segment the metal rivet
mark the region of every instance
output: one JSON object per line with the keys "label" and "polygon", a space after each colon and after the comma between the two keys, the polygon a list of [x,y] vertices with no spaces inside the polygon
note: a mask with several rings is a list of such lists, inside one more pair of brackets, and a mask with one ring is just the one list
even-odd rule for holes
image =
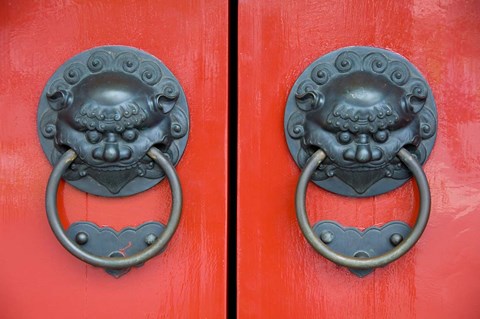
{"label": "metal rivet", "polygon": [[391,244],[395,246],[396,246],[402,242],[403,240],[403,236],[397,233],[396,233],[392,235],[391,234],[390,240]]}
{"label": "metal rivet", "polygon": [[111,252],[108,256],[108,257],[112,258],[121,257],[119,258],[124,257],[126,256],[125,253],[118,251],[115,251]]}
{"label": "metal rivet", "polygon": [[332,242],[334,238],[334,234],[330,231],[326,230],[320,234],[320,239],[326,244],[328,244]]}
{"label": "metal rivet", "polygon": [[153,234],[150,234],[145,237],[145,242],[148,246],[152,245],[156,240],[157,238],[158,237]]}
{"label": "metal rivet", "polygon": [[181,127],[180,125],[176,124],[174,126],[173,124],[173,129],[175,132],[180,133],[182,128]]}
{"label": "metal rivet", "polygon": [[369,254],[363,251],[359,251],[355,253],[354,256],[354,257],[362,259],[368,258],[370,257]]}
{"label": "metal rivet", "polygon": [[75,240],[77,244],[82,245],[86,244],[88,241],[88,234],[84,232],[80,232],[75,236]]}

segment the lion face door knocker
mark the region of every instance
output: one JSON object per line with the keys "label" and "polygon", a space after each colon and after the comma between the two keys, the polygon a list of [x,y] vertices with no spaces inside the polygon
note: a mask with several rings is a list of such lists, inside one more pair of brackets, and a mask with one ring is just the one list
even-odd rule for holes
{"label": "lion face door knocker", "polygon": [[[189,113],[185,95],[178,81],[162,62],[146,52],[127,46],[105,46],[91,49],[78,54],[62,65],[49,80],[40,98],[38,114],[38,128],[41,145],[51,164],[55,166],[47,188],[47,212],[52,229],[64,247],[77,257],[94,265],[106,268],[114,275],[118,276],[126,272],[132,265],[139,265],[161,251],[169,240],[178,224],[181,208],[181,189],[174,167],[179,161],[185,149],[189,128]],[[165,176],[169,179],[173,194],[172,213],[167,226],[154,222],[117,232],[110,228],[100,227],[88,222],[75,223],[65,232],[59,227],[56,203],[51,202],[56,195],[56,188],[48,189],[62,178],[75,187],[90,194],[109,197],[128,196],[147,190],[161,181]],[[125,242],[133,242],[132,246],[127,253],[119,250]],[[135,260],[128,258],[141,253],[146,256]]]}
{"label": "lion face door knocker", "polygon": [[[436,135],[437,118],[436,107],[431,90],[423,76],[409,61],[392,51],[371,47],[347,47],[326,54],[310,65],[296,81],[288,98],[285,115],[285,131],[289,149],[297,165],[303,169],[297,190],[297,216],[302,230],[307,239],[319,253],[338,264],[348,267],[359,276],[365,275],[377,267],[382,266],[398,258],[409,250],[421,235],[427,223],[430,207],[430,197],[428,185],[421,166],[426,160],[432,149]],[[413,230],[403,222],[391,222],[380,228],[372,227],[362,232],[354,228],[346,228],[334,222],[320,222],[311,228],[306,217],[304,200],[307,182],[311,179],[317,185],[327,190],[344,196],[359,197],[373,196],[387,192],[399,187],[414,174],[419,186],[421,201],[419,218]],[[367,241],[377,243],[366,248]],[[346,239],[359,237],[353,242]]]}

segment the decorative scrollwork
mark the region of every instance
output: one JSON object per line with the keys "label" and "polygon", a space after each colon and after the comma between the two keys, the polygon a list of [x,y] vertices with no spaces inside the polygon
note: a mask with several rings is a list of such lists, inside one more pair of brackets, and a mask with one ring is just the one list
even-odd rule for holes
{"label": "decorative scrollwork", "polygon": [[388,65],[388,61],[386,57],[383,54],[379,53],[371,53],[367,55],[366,55],[364,59],[364,65],[363,63],[364,70],[370,70],[377,73],[382,73],[387,69]]}
{"label": "decorative scrollwork", "polygon": [[188,119],[185,113],[181,110],[177,108],[174,108],[171,114],[171,120],[172,118],[171,127],[171,134],[174,138],[178,139],[184,136],[188,131]]}
{"label": "decorative scrollwork", "polygon": [[428,139],[434,136],[436,132],[437,123],[435,114],[429,109],[424,112],[423,111],[420,115],[420,135],[422,139]]}
{"label": "decorative scrollwork", "polygon": [[296,112],[290,117],[287,125],[287,129],[288,133],[292,138],[297,139],[303,137],[305,132],[304,127],[305,116],[303,112]]}
{"label": "decorative scrollwork", "polygon": [[108,52],[100,50],[95,52],[88,58],[87,63],[87,67],[88,67],[90,71],[95,73],[99,72],[110,65],[112,61],[112,57],[111,56]]}
{"label": "decorative scrollwork", "polygon": [[360,59],[358,55],[354,52],[350,51],[346,51],[338,55],[337,59],[335,61],[335,66],[339,72],[343,73],[348,72],[352,70],[354,70],[358,67]]}
{"label": "decorative scrollwork", "polygon": [[327,83],[330,78],[332,73],[330,65],[324,63],[314,66],[316,67],[312,70],[311,77],[314,82],[319,85],[323,85],[323,84]]}
{"label": "decorative scrollwork", "polygon": [[410,76],[409,71],[406,65],[402,62],[396,61],[394,61],[390,63],[389,73],[390,71],[390,78],[395,84],[400,86],[403,85],[408,82]]}
{"label": "decorative scrollwork", "polygon": [[135,72],[138,68],[140,64],[140,62],[137,56],[129,52],[123,52],[117,56],[115,60],[116,66],[118,68],[126,72],[131,73]]}
{"label": "decorative scrollwork", "polygon": [[57,116],[53,113],[55,112],[49,110],[43,115],[41,119],[40,126],[41,132],[44,137],[50,139],[54,137],[56,132],[55,117]]}
{"label": "decorative scrollwork", "polygon": [[141,63],[139,72],[140,72],[141,79],[146,83],[150,85],[154,85],[158,83],[162,77],[162,73],[158,65],[154,62],[148,61],[146,61]]}
{"label": "decorative scrollwork", "polygon": [[78,63],[74,63],[70,65],[65,69],[63,76],[65,80],[68,84],[73,85],[79,82],[87,72],[85,66],[85,65]]}

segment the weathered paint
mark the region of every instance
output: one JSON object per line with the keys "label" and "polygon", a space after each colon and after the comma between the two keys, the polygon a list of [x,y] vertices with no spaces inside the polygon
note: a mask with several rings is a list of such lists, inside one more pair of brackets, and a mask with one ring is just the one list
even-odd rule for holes
{"label": "weathered paint", "polygon": [[[341,1],[337,0],[315,1],[298,0],[268,1],[243,0],[239,7],[239,54],[238,237],[238,312],[239,318],[462,318],[479,318],[480,271],[480,252],[477,232],[480,227],[480,144],[476,142],[480,126],[480,5],[479,1],[435,1],[431,0],[407,1]],[[353,45],[377,46],[398,52],[414,63],[430,83],[437,103],[439,122],[437,141],[425,168],[432,192],[432,210],[430,222],[420,241],[406,256],[362,279],[326,260],[314,251],[302,236],[295,217],[294,194],[300,172],[288,151],[283,130],[284,109],[288,94],[295,80],[308,65],[320,56],[338,48]],[[412,181],[390,193],[372,198],[354,199],[331,194],[313,185],[308,186],[307,205],[311,223],[321,220],[335,220],[347,226],[365,227],[383,224],[392,220],[403,220],[413,225],[418,210],[418,190]]]}
{"label": "weathered paint", "polygon": [[[0,133],[0,313],[1,319],[50,318],[225,318],[226,307],[227,115],[227,58],[228,10],[226,1],[207,1],[17,1],[3,1],[0,7],[0,103],[2,118]],[[191,132],[186,151],[177,168],[184,193],[183,213],[179,227],[164,253],[117,280],[100,269],[86,265],[69,254],[56,240],[48,225],[44,205],[45,187],[52,168],[43,154],[37,135],[36,116],[39,97],[47,80],[62,63],[77,53],[96,46],[113,44],[128,45],[144,50],[161,59],[175,75],[185,91],[190,108]],[[167,221],[170,204],[170,192],[167,180],[150,190],[128,198],[110,199],[87,195],[63,183],[59,192],[59,207],[64,227],[78,220],[87,220],[118,229],[150,220]]]}

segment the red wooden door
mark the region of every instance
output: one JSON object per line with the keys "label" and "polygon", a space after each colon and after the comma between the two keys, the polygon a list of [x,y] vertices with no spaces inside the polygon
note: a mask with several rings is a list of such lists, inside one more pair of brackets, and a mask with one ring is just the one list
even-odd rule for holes
{"label": "red wooden door", "polygon": [[[480,226],[480,174],[477,168],[480,149],[475,137],[480,127],[480,114],[477,106],[480,101],[480,3],[476,1],[309,1],[302,0],[268,1],[245,0],[239,4],[239,39],[238,206],[238,318],[480,318],[478,271],[480,267],[477,230]],[[345,46],[374,46],[392,50],[406,57],[423,73],[433,90],[439,114],[437,140],[431,156],[424,167],[432,192],[432,207],[429,225],[417,245],[401,259],[363,278],[356,277],[347,270],[328,261],[313,250],[301,233],[295,216],[294,195],[300,172],[288,151],[283,125],[285,106],[289,92],[297,78],[309,64],[326,53]],[[414,182],[410,181],[399,189],[380,196],[356,199],[334,195],[310,183],[307,196],[307,207],[311,224],[321,220],[335,220],[344,225],[360,227],[383,224],[392,220],[402,220],[413,225],[418,207],[418,191]]]}
{"label": "red wooden door", "polygon": [[[3,1],[0,5],[0,69],[2,77],[0,84],[0,103],[2,116],[0,150],[0,318],[222,318],[226,312],[226,260],[227,100],[227,48],[228,6],[224,1],[48,1]],[[48,225],[44,205],[45,187],[52,168],[43,153],[37,136],[36,115],[40,95],[47,80],[63,62],[84,50],[98,46],[118,44],[132,46],[148,52],[159,58],[172,71],[183,87],[190,110],[190,134],[186,150],[177,168],[184,194],[183,212],[180,224],[165,252],[117,280],[105,273],[102,269],[89,266],[73,257],[57,242]],[[118,230],[128,226],[135,226],[149,220],[167,221],[171,200],[168,182],[163,180],[159,185],[143,193],[130,197],[111,199],[94,196],[79,191],[67,184],[61,184],[58,203],[65,227],[78,220],[92,221],[99,225],[108,225]]]}

